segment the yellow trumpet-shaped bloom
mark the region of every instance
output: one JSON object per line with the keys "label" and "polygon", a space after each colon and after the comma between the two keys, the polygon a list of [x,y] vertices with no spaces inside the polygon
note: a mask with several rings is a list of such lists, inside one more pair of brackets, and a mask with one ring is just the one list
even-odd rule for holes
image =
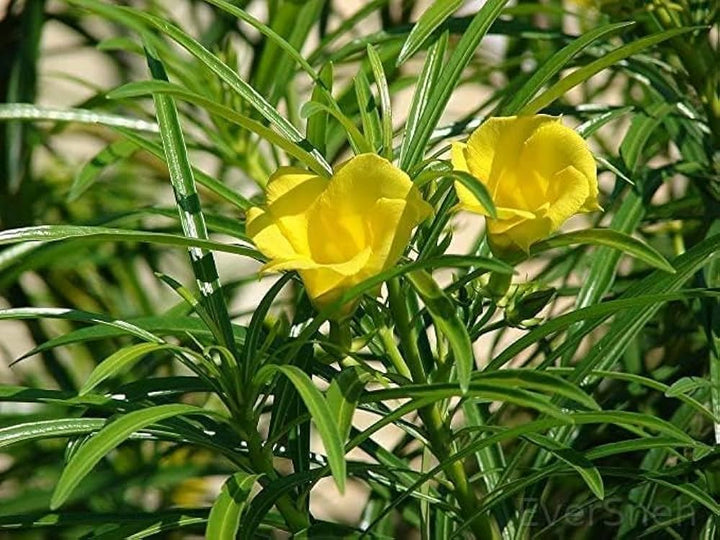
{"label": "yellow trumpet-shaped bloom", "polygon": [[491,218],[486,209],[462,183],[456,181],[455,188],[460,201],[459,208],[486,216],[488,237],[493,252],[500,257],[528,251],[530,246],[555,231],[574,214],[599,210],[597,177],[595,161],[585,141],[573,130],[563,125],[559,118],[543,115],[491,118],[474,131],[466,143],[453,143],[451,158],[454,169],[469,173],[487,188],[496,207],[497,217]]}
{"label": "yellow trumpet-shaped bloom", "polygon": [[[270,259],[263,271],[298,270],[311,299],[320,308],[337,299],[344,291],[394,265],[402,255],[409,241],[412,230],[423,220],[432,214],[432,208],[423,198],[408,176],[385,159],[375,154],[361,154],[344,163],[329,180],[302,169],[282,166],[270,179],[266,189],[267,204],[264,208],[252,207],[247,214],[246,231],[261,252]],[[353,306],[345,306],[344,315]]]}

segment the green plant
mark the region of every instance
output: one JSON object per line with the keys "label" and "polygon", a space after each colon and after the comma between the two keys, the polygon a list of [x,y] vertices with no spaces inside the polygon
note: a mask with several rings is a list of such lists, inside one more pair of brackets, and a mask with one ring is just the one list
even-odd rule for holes
{"label": "green plant", "polygon": [[[599,2],[595,9],[571,3],[489,0],[478,9],[460,11],[463,1],[418,2],[373,0],[348,15],[346,2],[277,0],[163,2],[72,0],[54,3],[14,0],[2,21],[0,132],[0,278],[2,346],[12,345],[21,327],[33,346],[0,385],[0,529],[14,536],[128,538],[200,534],[213,538],[267,538],[290,533],[299,538],[476,538],[714,537],[720,513],[716,444],[720,443],[720,174],[720,69],[717,4],[703,1]],[[256,298],[258,262],[266,262],[245,233],[245,212],[261,203],[269,174],[289,163],[325,178],[351,154],[378,153],[407,173],[435,213],[418,227],[399,263],[348,289],[326,306],[313,307],[296,272],[263,278]],[[454,181],[468,187],[492,216],[494,194],[450,165],[449,142],[467,137],[485,118],[540,113],[563,115],[596,150],[604,211],[532,246],[527,256],[493,257],[480,220],[457,226]],[[41,36],[54,26],[68,31],[112,69],[118,84],[84,78],[92,96],[67,108],[37,104]],[[349,518],[334,518],[315,503],[320,493],[363,486]],[[85,165],[77,167],[61,145],[78,129],[99,148]],[[338,309],[358,303],[350,318],[337,320]],[[503,47],[486,47],[488,35],[503,36]],[[391,429],[392,444],[378,435]]]}

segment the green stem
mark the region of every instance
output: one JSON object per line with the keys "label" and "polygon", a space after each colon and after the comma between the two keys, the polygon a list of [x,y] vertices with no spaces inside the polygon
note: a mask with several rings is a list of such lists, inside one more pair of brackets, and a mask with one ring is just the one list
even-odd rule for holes
{"label": "green stem", "polygon": [[413,378],[394,340],[393,334],[390,328],[384,326],[379,329],[379,335],[381,340],[390,360],[398,374],[399,374],[409,379]]}
{"label": "green stem", "polygon": [[331,319],[330,324],[329,340],[337,347],[337,354],[339,355],[340,359],[344,357],[350,352],[352,343],[352,338],[350,330],[349,321],[347,320],[336,321]]}
{"label": "green stem", "polygon": [[[415,383],[426,383],[427,379],[417,344],[416,332],[410,325],[410,315],[398,279],[392,279],[387,284],[389,293],[390,307],[405,356],[405,362]],[[464,518],[470,520],[473,533],[478,540],[494,539],[498,536],[488,516],[474,516],[480,504],[467,478],[462,461],[457,460],[443,467],[445,473],[454,486],[454,493]],[[427,431],[431,449],[436,458],[442,463],[448,461],[453,451],[449,428],[443,422],[437,403],[420,408],[418,412]]]}
{"label": "green stem", "polygon": [[[262,438],[254,427],[251,429],[245,429],[245,438],[248,445],[248,453],[251,464],[256,472],[262,473],[270,479],[274,480],[278,478],[278,474],[273,465],[273,458],[271,454],[267,452],[262,443]],[[307,528],[311,525],[307,514],[298,509],[289,495],[283,494],[277,500],[275,504],[278,510],[282,515],[291,531],[295,533]]]}

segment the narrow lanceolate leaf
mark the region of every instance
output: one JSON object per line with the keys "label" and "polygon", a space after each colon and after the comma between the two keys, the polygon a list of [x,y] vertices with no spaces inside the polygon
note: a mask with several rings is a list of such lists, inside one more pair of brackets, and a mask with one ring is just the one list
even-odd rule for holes
{"label": "narrow lanceolate leaf", "polygon": [[474,365],[474,357],[471,340],[465,327],[457,313],[456,307],[428,273],[424,271],[416,271],[408,274],[408,278],[424,302],[438,331],[448,340],[452,351],[457,374],[458,381],[464,393],[468,390]]}
{"label": "narrow lanceolate leaf", "polygon": [[[540,342],[546,337],[571,326],[576,323],[589,320],[601,321],[608,317],[628,310],[656,305],[671,301],[681,300],[691,297],[703,296],[720,297],[720,293],[709,291],[686,290],[681,291],[646,295],[641,295],[604,302],[577,309],[568,313],[554,317],[515,341],[491,361],[487,369],[492,370],[498,369],[516,356],[527,347]],[[582,328],[570,334],[566,341],[573,337],[579,339],[590,331],[587,327],[584,331]]]}
{"label": "narrow lanceolate leaf", "polygon": [[[107,93],[107,97],[111,99],[126,99],[159,94],[166,94],[199,106],[204,108],[209,112],[254,133],[297,159],[318,174],[327,175],[327,168],[300,143],[294,142],[269,128],[257,121],[230,108],[180,86],[161,80],[130,82]],[[194,170],[199,183],[211,189],[217,188],[216,184],[210,184]],[[248,208],[250,204],[244,204],[243,208]]]}
{"label": "narrow lanceolate leaf", "polygon": [[604,487],[602,478],[596,467],[581,453],[571,448],[558,443],[549,437],[536,433],[528,433],[522,437],[549,452],[572,467],[581,477],[596,497],[601,500],[604,499]]}
{"label": "narrow lanceolate leaf", "polygon": [[578,126],[576,130],[581,137],[587,139],[602,127],[608,123],[632,111],[635,108],[632,106],[625,106],[612,109],[606,112],[601,113]]}
{"label": "narrow lanceolate leaf", "polygon": [[487,0],[471,21],[466,31],[462,36],[441,74],[433,88],[426,110],[423,114],[414,137],[408,146],[407,154],[401,164],[402,170],[408,170],[422,159],[427,144],[460,79],[461,75],[475,53],[476,49],[494,21],[498,18],[508,0]]}
{"label": "narrow lanceolate leaf", "polygon": [[[584,308],[598,302],[610,289],[615,278],[615,271],[621,255],[619,251],[604,247],[597,250],[585,280],[579,291],[576,301],[576,308]],[[640,222],[645,212],[642,196],[632,189],[623,200],[619,210],[614,214],[610,224],[610,229],[627,234],[632,233]]]}
{"label": "narrow lanceolate leaf", "polygon": [[403,46],[397,60],[397,65],[400,65],[413,55],[416,51],[420,49],[434,31],[455,11],[464,3],[464,0],[435,0],[431,6],[424,11],[411,31]]}
{"label": "narrow lanceolate leaf", "polygon": [[379,149],[382,143],[382,138],[380,124],[380,118],[374,98],[372,94],[367,76],[364,71],[360,70],[354,78],[354,86],[363,130],[363,134],[375,151]]}
{"label": "narrow lanceolate leaf", "polygon": [[381,59],[373,46],[368,45],[367,50],[368,57],[375,80],[380,100],[382,127],[382,155],[392,162],[393,156],[393,140],[392,109],[389,88]]}
{"label": "narrow lanceolate leaf", "polygon": [[[328,115],[323,113],[319,113],[307,119],[306,134],[309,141],[320,153],[324,155],[326,150],[327,132],[328,127],[327,125]],[[315,102],[324,103],[324,97],[320,89],[323,85],[327,90],[331,94],[333,86],[333,64],[329,62],[323,68],[320,73],[320,84],[317,84],[313,90],[311,100]]]}
{"label": "narrow lanceolate leaf", "polygon": [[[598,369],[603,370],[611,369],[630,342],[658,310],[659,304],[652,304],[627,311],[616,318],[608,333],[601,339],[577,365],[572,380],[576,381],[583,380],[590,371]],[[683,254],[676,258],[673,265],[676,271],[674,274],[655,272],[638,282],[623,293],[622,298],[630,298],[646,294],[671,293],[681,288],[695,272],[720,255],[720,234],[701,241]]]}
{"label": "narrow lanceolate leaf", "polygon": [[352,420],[359,398],[370,375],[357,367],[351,367],[345,369],[336,377],[332,381],[327,391],[326,396],[328,405],[331,411],[335,416],[341,438],[343,442],[347,440],[352,426]]}
{"label": "narrow lanceolate leaf", "polygon": [[611,247],[644,262],[653,267],[669,273],[674,273],[675,269],[659,252],[650,246],[624,233],[608,229],[588,229],[557,235],[531,246],[531,254],[536,254],[546,250],[570,245],[585,244]]}
{"label": "narrow lanceolate leaf", "polygon": [[292,273],[286,273],[280,277],[263,297],[255,309],[250,322],[247,328],[246,338],[243,351],[242,372],[247,381],[254,371],[251,367],[259,365],[260,359],[259,349],[261,336],[267,315],[271,308],[277,296],[288,282],[292,279]]}
{"label": "narrow lanceolate leaf", "polygon": [[443,68],[443,62],[449,38],[449,32],[445,31],[440,37],[429,49],[420,75],[416,83],[410,110],[407,117],[407,121],[402,136],[400,155],[400,161],[404,162],[410,143],[414,138],[422,116],[429,104],[429,100],[433,89]]}
{"label": "narrow lanceolate leaf", "polygon": [[98,365],[92,372],[82,387],[79,391],[80,396],[86,394],[93,390],[101,383],[107,379],[126,372],[146,355],[156,351],[171,348],[171,345],[156,343],[142,343],[123,348],[109,356]]}
{"label": "narrow lanceolate leaf", "polygon": [[100,175],[107,167],[124,159],[130,156],[138,149],[137,145],[130,141],[123,139],[112,143],[106,147],[93,157],[89,162],[84,165],[75,178],[67,196],[68,201],[71,202],[77,199],[94,184]]}
{"label": "narrow lanceolate leaf", "polygon": [[10,104],[0,104],[0,121],[16,120],[39,121],[68,122],[101,125],[111,127],[121,127],[133,130],[155,133],[160,132],[157,124],[143,120],[135,119],[122,116],[83,109],[64,109],[44,107],[25,103],[14,103]]}
{"label": "narrow lanceolate leaf", "polygon": [[238,472],[229,478],[224,484],[211,509],[206,530],[206,538],[221,540],[236,540],[241,518],[253,486],[260,475],[252,475],[242,472]]}
{"label": "narrow lanceolate leaf", "polygon": [[108,421],[103,418],[64,418],[62,419],[36,421],[14,425],[0,429],[0,448],[19,443],[40,439],[59,437],[67,437],[85,434],[100,430]]}
{"label": "narrow lanceolate leaf", "polygon": [[538,371],[530,369],[503,369],[494,371],[486,370],[473,374],[473,382],[482,382],[500,387],[517,388],[545,392],[549,394],[562,396],[586,407],[591,410],[600,410],[598,403],[575,384],[569,382],[562,378],[543,371]]}
{"label": "narrow lanceolate leaf", "polygon": [[453,171],[450,175],[470,191],[473,195],[482,205],[491,217],[497,217],[496,208],[490,194],[485,185],[476,178],[468,173],[463,171]]}
{"label": "narrow lanceolate leaf", "polygon": [[323,395],[313,383],[309,376],[296,366],[288,365],[266,365],[255,375],[255,383],[260,384],[264,382],[275,373],[279,373],[287,377],[293,384],[303,400],[317,428],[326,450],[330,469],[338,489],[342,492],[344,491],[346,476],[346,464],[344,456],[344,448],[336,420],[331,412]]}
{"label": "narrow lanceolate leaf", "polygon": [[40,318],[49,318],[64,319],[107,326],[120,330],[122,333],[133,335],[149,342],[159,343],[163,342],[160,338],[149,332],[137,326],[125,321],[111,318],[104,315],[77,310],[64,308],[10,308],[0,310],[0,320],[16,320]]}
{"label": "narrow lanceolate leaf", "polygon": [[642,154],[652,133],[660,127],[666,118],[676,107],[675,103],[659,103],[653,105],[648,108],[646,113],[637,114],[634,118],[620,146],[620,153],[626,165],[631,173],[636,173],[642,163]]}
{"label": "narrow lanceolate leaf", "polygon": [[24,242],[45,242],[75,239],[89,242],[106,240],[111,241],[139,242],[195,248],[206,250],[226,252],[262,260],[262,256],[254,249],[247,247],[233,244],[229,244],[171,234],[101,227],[62,225],[46,225],[16,229],[11,229],[0,232],[0,245]]}
{"label": "narrow lanceolate leaf", "polygon": [[53,493],[50,506],[52,510],[60,508],[76,487],[104,456],[128,438],[132,434],[159,421],[172,417],[185,414],[204,414],[203,409],[188,405],[173,404],[158,406],[131,412],[110,423],[81,446],[66,465]]}
{"label": "narrow lanceolate leaf", "polygon": [[325,113],[330,115],[337,120],[344,129],[347,135],[348,141],[356,154],[369,152],[373,151],[371,144],[350,119],[335,108],[332,108],[322,103],[311,101],[305,103],[300,110],[300,116],[308,118],[315,114]]}
{"label": "narrow lanceolate leaf", "polygon": [[[209,190],[220,198],[234,205],[241,210],[246,210],[253,205],[246,199],[221,182],[196,168],[192,168],[198,183]],[[154,156],[164,161],[165,157],[162,146],[129,130],[122,128],[115,128],[115,130],[128,140],[133,142],[139,147]]]}
{"label": "narrow lanceolate leaf", "polygon": [[[153,97],[163,145],[181,223],[185,236],[202,240],[208,240],[208,234],[182,130],[176,106],[171,97],[158,94]],[[220,333],[216,337],[224,347],[232,352],[236,350],[229,316],[213,255],[210,251],[195,247],[191,247],[189,253],[195,277],[201,294],[206,303],[205,307]],[[146,55],[149,68],[154,78],[163,81],[167,81],[167,76],[163,64],[148,44]]]}
{"label": "narrow lanceolate leaf", "polygon": [[661,32],[632,42],[615,50],[583,67],[576,70],[553,85],[521,109],[520,114],[534,114],[550,104],[576,86],[605,69],[645,49],[669,39],[694,30],[693,28],[681,28]]}
{"label": "narrow lanceolate leaf", "polygon": [[[194,56],[243,98],[269,122],[277,128],[284,136],[297,143],[309,144],[302,134],[285,118],[256,90],[239,76],[237,72],[223,62],[206,48],[178,27],[159,17],[139,10],[115,6],[87,0],[71,0],[73,4],[79,5],[114,20],[127,24],[140,31],[148,25],[158,30],[179,44]],[[324,165],[327,171],[332,170],[315,148],[309,150]]]}
{"label": "narrow lanceolate leaf", "polygon": [[548,81],[565,67],[569,61],[596,41],[615,32],[634,24],[634,22],[623,22],[605,25],[593,29],[579,37],[550,57],[539,69],[535,70],[533,74],[512,97],[508,103],[501,110],[501,115],[508,116],[516,114],[542,87]]}
{"label": "narrow lanceolate leaf", "polygon": [[[197,317],[166,315],[154,317],[145,317],[130,319],[126,322],[159,336],[171,335],[176,336],[186,336],[191,335],[202,340],[212,338],[212,334],[205,324]],[[47,341],[35,347],[22,357],[27,357],[37,353],[57,347],[75,343],[81,343],[89,341],[114,338],[126,334],[123,330],[109,326],[93,326],[72,331]],[[245,328],[234,324],[235,342],[240,344],[245,340]]]}

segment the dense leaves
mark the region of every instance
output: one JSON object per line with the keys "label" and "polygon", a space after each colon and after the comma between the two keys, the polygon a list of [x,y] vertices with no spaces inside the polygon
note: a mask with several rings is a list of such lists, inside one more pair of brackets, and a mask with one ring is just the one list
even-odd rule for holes
{"label": "dense leaves", "polygon": [[[327,0],[35,1],[13,0],[0,21],[0,355],[0,533],[38,538],[143,538],[156,536],[226,538],[464,538],[715,538],[720,518],[720,169],[720,68],[717,3],[688,1],[407,1],[331,2]],[[263,191],[273,171],[291,165],[329,179],[354,153],[375,152],[404,169],[435,213],[415,229],[401,260],[321,305],[308,298],[300,271],[271,277],[258,272],[267,259],[252,244],[245,230],[246,211],[263,203]],[[503,211],[494,190],[450,166],[450,141],[463,140],[489,117],[537,113],[563,115],[596,154],[603,211],[573,219],[561,231],[502,261],[490,253],[481,218],[458,214],[454,183],[465,186],[493,219]],[[53,59],[64,54],[92,56],[80,69]],[[71,36],[63,47],[49,45],[57,34]]]}

